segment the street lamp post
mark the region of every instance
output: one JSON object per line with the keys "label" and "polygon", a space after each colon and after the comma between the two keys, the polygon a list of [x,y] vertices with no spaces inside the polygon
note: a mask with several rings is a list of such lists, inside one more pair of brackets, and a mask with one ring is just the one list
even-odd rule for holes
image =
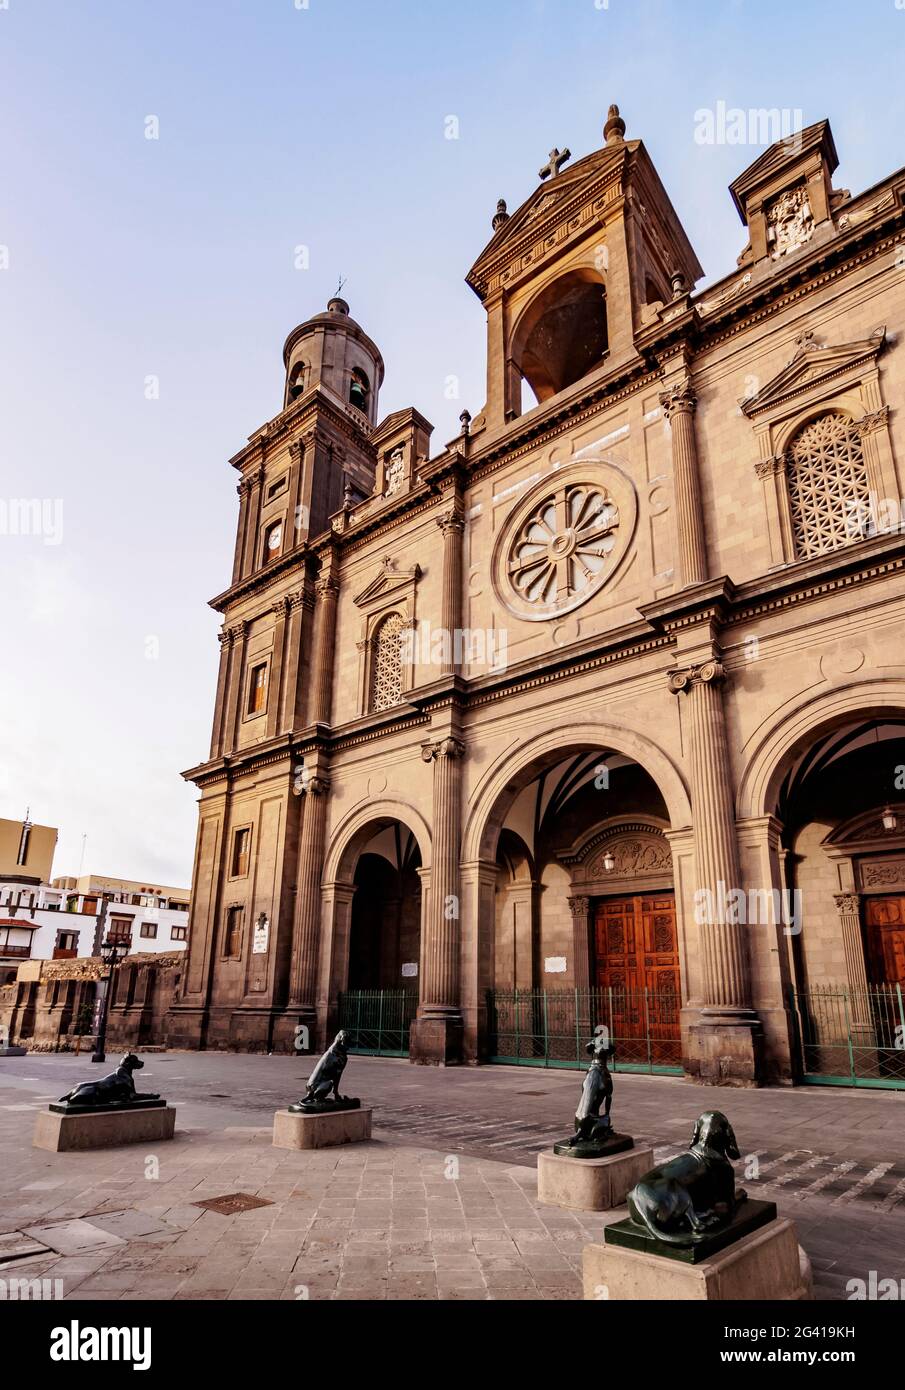
{"label": "street lamp post", "polygon": [[[109,972],[106,979],[95,1049],[91,1058],[91,1062],[102,1063],[106,1060],[105,1047],[108,1018],[115,966],[118,962],[118,953],[121,945],[123,949],[123,957],[128,954],[130,942],[118,942],[115,938],[108,937],[100,943],[102,958],[109,964]],[[103,901],[103,919],[107,903],[106,896]]]}

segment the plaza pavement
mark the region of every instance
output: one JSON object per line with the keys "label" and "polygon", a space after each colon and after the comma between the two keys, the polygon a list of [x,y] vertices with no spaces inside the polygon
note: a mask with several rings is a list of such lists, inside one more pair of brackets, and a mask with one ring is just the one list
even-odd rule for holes
{"label": "plaza pavement", "polygon": [[[171,1053],[147,1054],[140,1087],[159,1091],[178,1108],[176,1141],[90,1153],[52,1154],[30,1147],[34,1114],[78,1081],[108,1070],[67,1054],[0,1059],[0,1280],[47,1279],[54,1295],[69,1299],[579,1299],[581,1248],[622,1213],[573,1213],[537,1204],[536,1153],[569,1131],[581,1074],[528,1068],[419,1068],[399,1060],[351,1057],[342,1088],[374,1106],[374,1142],[308,1154],[276,1150],[269,1141],[273,1111],[298,1097],[312,1061],[304,1057]],[[686,1145],[695,1117],[707,1108],[724,1108],[733,1122],[742,1152],[738,1178],[752,1195],[773,1199],[798,1224],[799,1240],[812,1258],[817,1298],[845,1300],[850,1279],[897,1279],[905,1296],[905,1093],[807,1087],[750,1091],[700,1088],[680,1079],[617,1074],[613,1116],[618,1129],[654,1146],[658,1161]],[[221,1215],[196,1204],[237,1192],[267,1203],[237,1214]]]}

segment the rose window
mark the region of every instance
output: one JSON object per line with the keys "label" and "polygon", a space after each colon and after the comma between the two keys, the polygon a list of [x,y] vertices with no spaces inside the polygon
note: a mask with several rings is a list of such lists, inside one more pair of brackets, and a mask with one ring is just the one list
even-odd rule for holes
{"label": "rose window", "polygon": [[511,544],[507,567],[508,577],[514,591],[528,604],[555,610],[571,606],[593,588],[604,573],[615,544],[619,518],[618,507],[606,491],[585,485],[562,486],[542,499],[525,519]]}

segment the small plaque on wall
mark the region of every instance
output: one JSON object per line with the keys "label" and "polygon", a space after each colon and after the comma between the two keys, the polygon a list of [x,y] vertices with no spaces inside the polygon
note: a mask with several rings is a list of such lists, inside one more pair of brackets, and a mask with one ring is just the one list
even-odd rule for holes
{"label": "small plaque on wall", "polygon": [[545,957],[544,966],[544,970],[545,974],[565,973],[567,969],[567,962],[566,957]]}
{"label": "small plaque on wall", "polygon": [[418,962],[411,962],[407,963],[402,963],[401,972],[403,978],[408,978],[417,977],[418,973]]}
{"label": "small plaque on wall", "polygon": [[268,949],[269,935],[269,919],[263,916],[256,922],[254,930],[252,954],[266,954]]}

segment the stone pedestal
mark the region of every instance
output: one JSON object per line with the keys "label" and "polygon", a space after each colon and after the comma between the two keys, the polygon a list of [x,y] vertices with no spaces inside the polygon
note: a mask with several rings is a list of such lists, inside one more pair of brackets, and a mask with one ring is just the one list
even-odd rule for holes
{"label": "stone pedestal", "polygon": [[607,1244],[590,1244],[583,1250],[583,1296],[585,1300],[642,1301],[785,1301],[812,1299],[811,1265],[804,1250],[799,1247],[794,1222],[779,1218],[730,1245],[710,1259],[694,1264]]}
{"label": "stone pedestal", "polygon": [[453,1065],[459,1063],[462,1055],[463,1033],[463,1022],[461,1017],[422,1017],[412,1021],[409,1040],[409,1058],[412,1063],[431,1065]]}
{"label": "stone pedestal", "polygon": [[653,1150],[647,1146],[596,1159],[580,1159],[548,1152],[538,1154],[538,1201],[574,1210],[603,1211],[623,1206],[628,1192],[654,1164]]}
{"label": "stone pedestal", "polygon": [[689,1028],[685,1067],[688,1075],[701,1084],[744,1087],[758,1087],[763,1071],[764,1036],[759,1020],[727,1023],[717,1018],[710,1020],[705,1017]]}
{"label": "stone pedestal", "polygon": [[153,1143],[174,1139],[176,1108],[164,1106],[75,1114],[47,1111],[39,1112],[36,1117],[33,1138],[33,1147],[56,1152],[65,1152],[113,1147],[134,1143]]}
{"label": "stone pedestal", "polygon": [[272,1143],[274,1147],[295,1150],[319,1149],[343,1144],[367,1141],[371,1138],[372,1107],[315,1114],[294,1113],[286,1109],[275,1112]]}

